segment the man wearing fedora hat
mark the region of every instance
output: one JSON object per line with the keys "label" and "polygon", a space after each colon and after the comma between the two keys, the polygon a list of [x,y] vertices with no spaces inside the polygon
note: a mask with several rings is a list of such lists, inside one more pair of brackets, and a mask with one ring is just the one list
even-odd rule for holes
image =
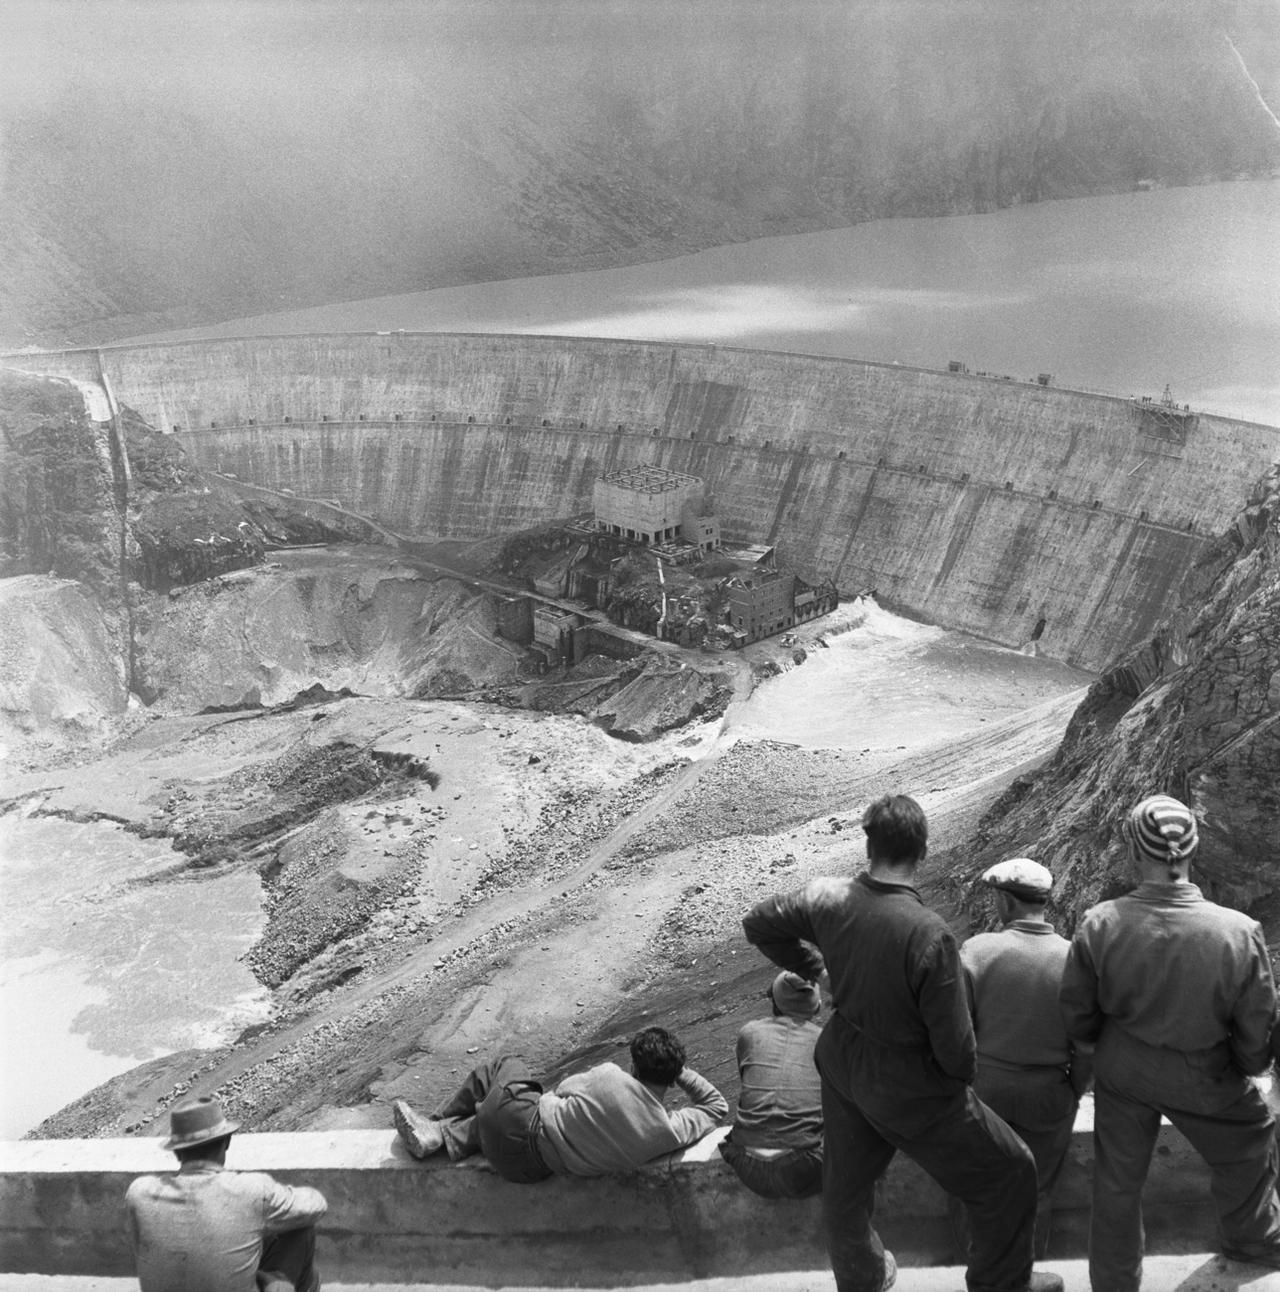
{"label": "man wearing fedora hat", "polygon": [[[1036,1162],[1038,1195],[1035,1240],[1037,1260],[1046,1254],[1051,1226],[1051,1194],[1062,1169],[1070,1143],[1079,1097],[1089,1085],[1092,1047],[1076,1047],[1067,1034],[1057,1002],[1069,945],[1045,917],[1054,880],[1049,869],[1029,858],[1015,857],[990,866],[980,879],[993,893],[1001,931],[974,935],[960,947],[978,1048],[974,1093],[1015,1131],[1030,1149]],[[953,1218],[962,1249],[968,1244],[964,1208],[953,1205]]]}
{"label": "man wearing fedora hat", "polygon": [[814,1050],[822,1028],[814,1021],[821,1004],[817,985],[785,970],[775,977],[767,994],[773,1010],[770,1017],[750,1020],[740,1031],[735,1046],[741,1087],[733,1128],[718,1148],[721,1154],[749,1190],[767,1198],[810,1197],[822,1192],[822,1131],[821,1080],[814,1063]]}
{"label": "man wearing fedora hat", "polygon": [[320,1281],[314,1265],[315,1225],[328,1208],[324,1197],[314,1188],[284,1186],[265,1173],[224,1170],[228,1144],[239,1124],[226,1119],[219,1100],[206,1096],[173,1107],[170,1118],[171,1134],[163,1147],[173,1151],[180,1162],[177,1173],[142,1176],[132,1182],[126,1194],[127,1229],[142,1292],[318,1292]]}

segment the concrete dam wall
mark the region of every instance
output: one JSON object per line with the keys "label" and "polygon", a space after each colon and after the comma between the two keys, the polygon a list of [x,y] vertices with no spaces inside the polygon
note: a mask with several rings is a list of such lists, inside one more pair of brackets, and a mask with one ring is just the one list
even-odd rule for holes
{"label": "concrete dam wall", "polygon": [[1205,536],[1226,526],[1253,482],[1280,453],[1280,430],[1128,400],[999,379],[832,358],[687,345],[517,336],[394,333],[253,338],[7,356],[9,365],[104,383],[117,400],[181,439],[200,466],[305,496],[329,498],[402,532],[469,538],[590,510],[593,481],[604,472],[644,461],[705,478],[728,540],[777,543],[783,558],[808,577],[832,577],[846,594],[873,588],[883,601],[928,619],[1016,646],[1036,636],[1046,654],[1096,669],[1155,625]]}

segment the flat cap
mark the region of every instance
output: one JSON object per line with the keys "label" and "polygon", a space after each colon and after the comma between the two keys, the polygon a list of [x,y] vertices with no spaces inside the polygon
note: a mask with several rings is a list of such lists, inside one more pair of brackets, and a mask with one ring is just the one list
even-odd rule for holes
{"label": "flat cap", "polygon": [[1054,882],[1051,872],[1044,866],[1029,858],[1019,857],[1002,861],[986,870],[981,877],[981,881],[991,887],[1008,892],[1014,896],[1031,901],[1044,901],[1049,896]]}

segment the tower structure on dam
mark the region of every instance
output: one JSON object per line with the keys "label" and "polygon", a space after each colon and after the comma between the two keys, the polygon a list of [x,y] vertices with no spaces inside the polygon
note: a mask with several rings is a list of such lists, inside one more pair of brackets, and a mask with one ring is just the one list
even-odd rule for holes
{"label": "tower structure on dam", "polygon": [[776,546],[783,563],[815,586],[830,580],[846,595],[873,588],[883,603],[1017,647],[1033,639],[1046,654],[1093,669],[1151,631],[1207,536],[1226,525],[1280,449],[1275,428],[1124,399],[984,376],[840,359],[691,345],[518,336],[395,333],[254,338],[13,355],[0,363],[103,385],[117,401],[181,440],[198,465],[305,497],[330,498],[399,532],[469,539],[588,512],[600,477],[645,465],[706,482],[726,542]]}

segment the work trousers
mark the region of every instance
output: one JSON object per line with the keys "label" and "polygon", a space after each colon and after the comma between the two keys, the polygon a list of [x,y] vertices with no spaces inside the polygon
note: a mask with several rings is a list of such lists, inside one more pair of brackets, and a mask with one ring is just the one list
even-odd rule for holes
{"label": "work trousers", "polygon": [[949,1095],[940,1084],[937,1096],[898,1102],[902,1093],[889,1085],[851,1080],[851,1072],[873,1073],[879,1056],[858,1056],[856,1047],[876,1045],[830,1024],[818,1051],[824,1121],[823,1213],[837,1292],[881,1292],[884,1274],[883,1245],[873,1226],[875,1186],[897,1151],[902,1151],[968,1208],[971,1237],[966,1276],[968,1292],[1026,1292],[1031,1276],[1036,1188],[1035,1163],[1024,1143],[964,1085]]}
{"label": "work trousers", "polygon": [[1280,1207],[1276,1195],[1278,1160],[1273,1117],[1258,1089],[1232,1065],[1226,1045],[1206,1051],[1184,1052],[1146,1045],[1109,1024],[1098,1043],[1095,1061],[1095,1161],[1090,1243],[1090,1273],[1092,1292],[1137,1292],[1141,1282],[1144,1241],[1141,1196],[1163,1114],[1187,1139],[1211,1169],[1211,1188],[1224,1249],[1243,1259],[1262,1255],[1272,1264],[1280,1253]]}
{"label": "work trousers", "polygon": [[[1035,1159],[1037,1175],[1037,1205],[1035,1227],[1034,1254],[1037,1260],[1046,1255],[1052,1227],[1052,1194],[1061,1173],[1071,1141],[1078,1101],[1065,1069],[1045,1067],[1013,1071],[986,1064],[980,1059],[973,1089],[981,1101],[998,1116],[1023,1140]],[[951,1213],[959,1251],[962,1258],[968,1251],[969,1233],[966,1208],[953,1197]]]}
{"label": "work trousers", "polygon": [[760,1196],[773,1199],[784,1198],[806,1198],[816,1196],[822,1192],[823,1148],[791,1149],[770,1157],[758,1157],[736,1142],[731,1131],[720,1143],[719,1152],[745,1186]]}
{"label": "work trousers", "polygon": [[320,1292],[320,1280],[314,1262],[316,1237],[314,1226],[309,1225],[265,1237],[256,1279],[259,1289],[267,1289],[284,1282],[298,1292]]}
{"label": "work trousers", "polygon": [[532,1079],[529,1068],[520,1056],[502,1056],[473,1068],[457,1091],[430,1115],[440,1121],[447,1153],[455,1161],[481,1151],[502,1177],[520,1183],[541,1181],[552,1174],[538,1152],[540,1083]]}

